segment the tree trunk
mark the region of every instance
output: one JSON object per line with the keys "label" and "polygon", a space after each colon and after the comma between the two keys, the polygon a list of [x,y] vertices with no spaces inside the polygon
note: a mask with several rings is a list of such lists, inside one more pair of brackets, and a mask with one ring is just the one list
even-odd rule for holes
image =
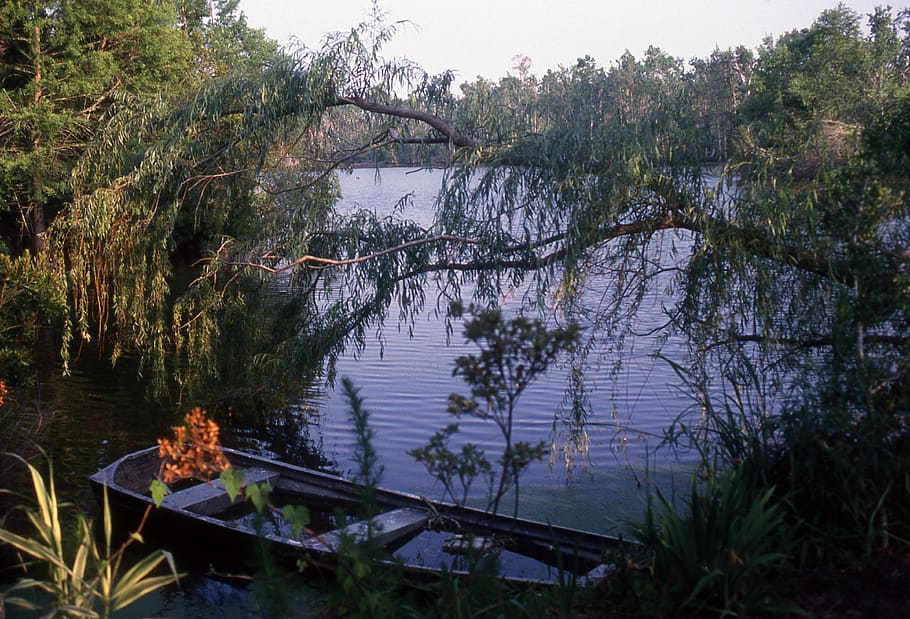
{"label": "tree trunk", "polygon": [[46,243],[46,223],[44,209],[43,205],[39,203],[32,203],[29,209],[30,229],[31,239],[31,248],[35,254],[43,253]]}
{"label": "tree trunk", "polygon": [[[39,173],[35,172],[32,178],[32,185],[33,199],[29,202],[28,211],[23,218],[25,225],[26,233],[30,234],[31,247],[35,254],[43,253],[45,247],[46,225],[44,205],[37,197],[43,195],[43,179]],[[43,94],[42,82],[43,76],[41,34],[41,29],[36,21],[33,31],[34,37],[33,43],[34,61],[35,62],[33,79],[35,86],[33,100],[36,105],[40,104]],[[32,142],[33,152],[38,153],[42,145],[42,140],[38,129],[36,126]]]}

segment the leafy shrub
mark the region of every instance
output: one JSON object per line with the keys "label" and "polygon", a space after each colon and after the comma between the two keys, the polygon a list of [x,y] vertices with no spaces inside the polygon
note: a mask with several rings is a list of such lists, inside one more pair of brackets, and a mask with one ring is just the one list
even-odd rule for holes
{"label": "leafy shrub", "polygon": [[767,477],[787,494],[788,517],[798,538],[798,557],[803,565],[859,564],[871,560],[879,550],[886,550],[894,544],[905,545],[910,537],[910,433],[902,416],[883,413],[861,415],[838,414],[830,409],[821,414],[802,409],[783,416],[780,423],[781,440],[776,456],[768,466]]}
{"label": "leafy shrub", "polygon": [[[31,380],[34,358],[39,342],[39,333],[42,328],[52,327],[67,331],[65,287],[51,275],[47,257],[42,255],[33,257],[27,253],[17,258],[10,257],[0,249],[0,375],[14,383]],[[69,360],[67,350],[60,350],[64,363]]]}
{"label": "leafy shrub", "polygon": [[[573,323],[563,328],[548,329],[540,320],[530,320],[521,316],[507,320],[499,309],[480,309],[472,305],[468,308],[471,318],[465,322],[464,338],[479,348],[479,353],[459,356],[455,361],[454,375],[460,375],[470,388],[470,397],[450,394],[448,412],[458,418],[465,416],[492,422],[498,429],[503,442],[503,451],[497,462],[499,466],[498,480],[491,464],[478,446],[468,442],[458,453],[448,449],[448,441],[458,430],[458,424],[451,424],[434,435],[426,447],[408,452],[442,483],[446,493],[455,501],[463,503],[467,498],[471,485],[478,479],[485,481],[488,489],[488,511],[498,512],[501,499],[510,490],[514,492],[513,515],[519,514],[519,477],[533,462],[543,459],[548,451],[543,441],[536,444],[512,440],[517,401],[530,384],[543,375],[562,353],[576,349],[579,337],[579,326]],[[466,309],[459,303],[452,303],[451,314],[458,319]]]}

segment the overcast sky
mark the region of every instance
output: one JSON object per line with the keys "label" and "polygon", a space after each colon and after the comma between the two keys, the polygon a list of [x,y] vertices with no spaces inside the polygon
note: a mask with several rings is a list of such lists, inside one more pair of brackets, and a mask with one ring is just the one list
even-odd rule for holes
{"label": "overcast sky", "polygon": [[[579,56],[590,55],[605,67],[627,50],[639,58],[651,44],[678,58],[707,57],[715,47],[724,49],[742,44],[754,50],[768,34],[775,36],[810,25],[823,10],[836,7],[836,0],[453,0],[383,0],[378,4],[391,20],[407,20],[413,23],[402,27],[395,41],[386,47],[387,57],[408,57],[433,74],[450,68],[456,72],[456,84],[482,76],[496,81],[514,68],[513,57],[520,54],[532,58],[531,73],[539,76],[559,66],[571,66]],[[317,48],[327,32],[347,31],[370,16],[371,0],[241,0],[240,5],[251,26],[264,28],[271,37],[284,44],[293,36],[310,48]],[[889,4],[880,0],[848,0],[842,3],[864,16],[878,5]],[[892,6],[903,7],[907,2],[892,0]]]}

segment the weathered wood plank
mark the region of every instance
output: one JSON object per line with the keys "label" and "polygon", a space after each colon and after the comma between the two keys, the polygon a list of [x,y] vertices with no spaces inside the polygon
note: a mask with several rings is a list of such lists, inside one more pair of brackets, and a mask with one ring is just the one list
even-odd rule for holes
{"label": "weathered wood plank", "polygon": [[[243,497],[242,493],[231,502],[224,485],[220,480],[213,480],[165,496],[162,502],[162,506],[177,509],[185,509],[203,515],[214,515],[241,501]],[[274,486],[280,476],[278,472],[262,468],[240,469],[244,474],[247,485],[266,482]]]}
{"label": "weathered wood plank", "polygon": [[401,508],[380,514],[369,520],[359,521],[342,528],[306,540],[303,546],[311,549],[336,551],[340,548],[341,542],[344,537],[352,538],[357,542],[365,540],[369,533],[369,527],[372,526],[373,533],[372,537],[379,545],[384,546],[391,544],[424,528],[429,520],[426,510],[407,508]]}
{"label": "weathered wood plank", "polygon": [[443,542],[442,549],[449,554],[462,555],[474,555],[479,556],[484,555],[496,549],[496,543],[494,539],[487,537],[475,536],[471,536],[459,534],[448,539]]}
{"label": "weathered wood plank", "polygon": [[292,479],[286,476],[282,476],[277,483],[276,489],[291,495],[295,495],[306,498],[308,506],[311,499],[315,505],[323,504],[329,506],[323,511],[331,511],[334,507],[359,503],[359,495],[357,489],[339,489],[329,488],[299,480]]}

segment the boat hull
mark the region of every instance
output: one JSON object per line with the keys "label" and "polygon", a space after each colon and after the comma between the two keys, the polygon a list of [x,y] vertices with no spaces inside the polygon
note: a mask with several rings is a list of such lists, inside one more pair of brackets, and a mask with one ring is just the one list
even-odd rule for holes
{"label": "boat hull", "polygon": [[106,493],[118,530],[133,531],[145,517],[142,534],[148,543],[174,550],[180,559],[190,565],[228,567],[252,557],[258,544],[266,543],[277,557],[323,571],[335,568],[348,543],[357,543],[368,537],[395,557],[394,565],[408,581],[421,582],[436,578],[442,572],[457,574],[470,572],[474,560],[481,554],[495,552],[502,567],[502,578],[520,584],[551,584],[573,577],[585,578],[588,573],[601,572],[615,554],[627,549],[619,538],[500,515],[381,488],[371,492],[374,512],[379,512],[371,521],[359,518],[363,487],[336,476],[229,449],[224,452],[234,468],[242,471],[253,481],[261,480],[273,487],[273,499],[282,504],[305,505],[311,514],[310,535],[295,535],[281,517],[259,518],[246,506],[232,502],[218,482],[191,486],[173,492],[156,508],[148,490],[160,467],[156,446],[125,456],[94,474],[90,479],[99,501]]}

